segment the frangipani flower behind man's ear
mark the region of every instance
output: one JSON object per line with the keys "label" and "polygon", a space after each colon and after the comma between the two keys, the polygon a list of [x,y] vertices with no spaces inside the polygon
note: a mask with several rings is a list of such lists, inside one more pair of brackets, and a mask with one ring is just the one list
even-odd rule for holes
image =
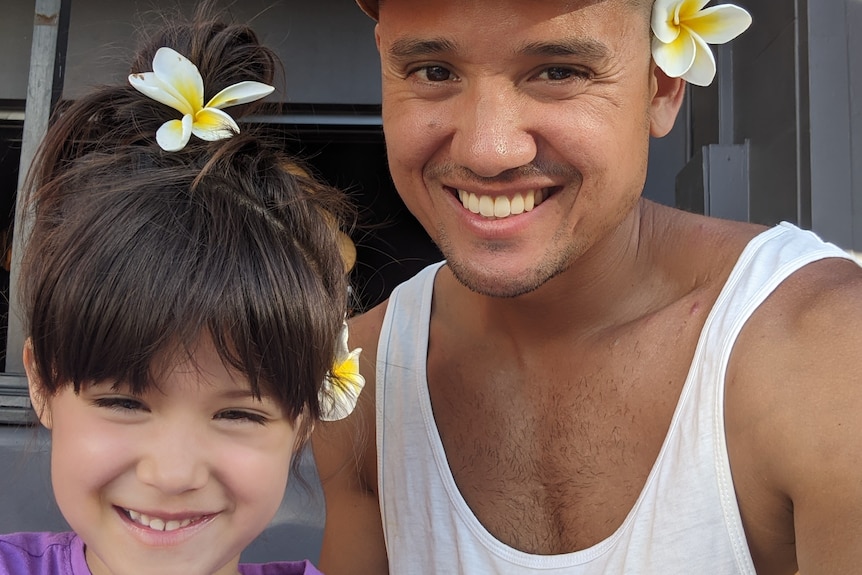
{"label": "frangipani flower behind man's ear", "polygon": [[159,146],[166,151],[178,151],[186,145],[192,134],[204,140],[212,141],[230,137],[239,131],[239,127],[230,115],[222,111],[222,108],[251,102],[264,97],[275,90],[272,86],[252,81],[244,81],[228,87],[216,94],[207,104],[203,105],[204,89],[202,78],[196,66],[182,55],[168,47],[162,47],[156,53],[153,60],[153,71],[129,75],[129,81],[132,86],[145,95],[180,112],[184,117],[166,122],[158,130],[156,136]]}
{"label": "frangipani flower behind man's ear", "polygon": [[709,44],[722,44],[731,40],[746,30],[751,25],[751,17],[747,11],[735,5],[725,4],[703,9],[710,0],[654,0],[651,25],[654,35],[651,52],[656,63],[669,77],[681,77],[688,82],[700,86],[707,86],[713,81],[716,71],[716,63]]}

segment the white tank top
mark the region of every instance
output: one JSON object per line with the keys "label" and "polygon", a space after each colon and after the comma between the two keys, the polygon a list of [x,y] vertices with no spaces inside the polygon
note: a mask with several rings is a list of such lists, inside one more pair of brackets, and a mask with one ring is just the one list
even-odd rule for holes
{"label": "white tank top", "polygon": [[785,278],[808,263],[827,257],[849,257],[844,251],[785,222],[755,237],[741,254],[706,321],[665,440],[640,495],[620,527],[610,537],[584,550],[558,555],[530,555],[496,540],[475,517],[454,483],[432,413],[426,377],[429,320],[434,277],[443,262],[430,266],[392,291],[378,346],[376,385],[379,499],[391,574],[395,575],[426,574],[611,574],[755,574],[739,514],[726,449],[724,427],[724,386],[725,372],[734,342],[750,315]]}

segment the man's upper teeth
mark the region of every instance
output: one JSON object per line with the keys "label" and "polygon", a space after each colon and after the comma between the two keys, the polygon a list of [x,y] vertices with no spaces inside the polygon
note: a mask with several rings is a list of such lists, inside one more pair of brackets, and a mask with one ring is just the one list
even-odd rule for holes
{"label": "man's upper teeth", "polygon": [[148,527],[151,529],[159,531],[172,531],[187,526],[198,518],[191,518],[180,520],[165,520],[155,517],[151,517],[133,510],[127,510],[129,516],[134,522]]}
{"label": "man's upper teeth", "polygon": [[485,217],[505,218],[511,215],[517,215],[531,210],[542,202],[546,196],[544,190],[531,190],[523,194],[517,193],[511,198],[504,196],[496,196],[478,195],[474,193],[458,190],[459,199],[464,207],[473,213],[480,214]]}

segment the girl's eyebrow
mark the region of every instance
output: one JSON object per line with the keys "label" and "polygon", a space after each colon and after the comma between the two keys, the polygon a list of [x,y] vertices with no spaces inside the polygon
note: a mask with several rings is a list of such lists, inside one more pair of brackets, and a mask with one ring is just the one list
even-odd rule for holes
{"label": "girl's eyebrow", "polygon": [[260,402],[269,401],[276,402],[275,398],[270,394],[261,389],[259,395],[255,394],[251,389],[237,389],[224,390],[218,396],[226,400],[252,400],[256,402]]}

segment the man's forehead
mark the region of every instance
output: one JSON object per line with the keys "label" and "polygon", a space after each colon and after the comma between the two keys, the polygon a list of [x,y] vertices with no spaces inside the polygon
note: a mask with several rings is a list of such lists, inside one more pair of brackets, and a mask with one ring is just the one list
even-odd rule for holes
{"label": "man's forehead", "polygon": [[[618,2],[633,8],[644,8],[652,5],[653,0],[537,0],[530,0],[529,4],[521,4],[525,6],[535,7],[541,4],[552,3],[558,5],[562,13],[579,10],[592,5],[610,2],[614,3]],[[421,2],[426,5],[433,5],[447,0],[384,0],[356,0],[361,9],[375,20],[379,20],[380,10],[382,5],[396,2],[410,4]],[[460,0],[456,3],[466,8],[468,4],[489,4],[500,5],[499,0]]]}
{"label": "man's forehead", "polygon": [[649,21],[627,7],[632,0],[532,0],[528,3],[517,0],[386,0],[382,6],[383,13],[378,29],[378,46],[394,61],[410,61],[418,57],[441,57],[455,54],[466,55],[489,43],[496,43],[494,50],[514,56],[555,57],[577,56],[597,63],[604,61],[622,45],[621,40],[637,36],[637,30],[649,30]]}

